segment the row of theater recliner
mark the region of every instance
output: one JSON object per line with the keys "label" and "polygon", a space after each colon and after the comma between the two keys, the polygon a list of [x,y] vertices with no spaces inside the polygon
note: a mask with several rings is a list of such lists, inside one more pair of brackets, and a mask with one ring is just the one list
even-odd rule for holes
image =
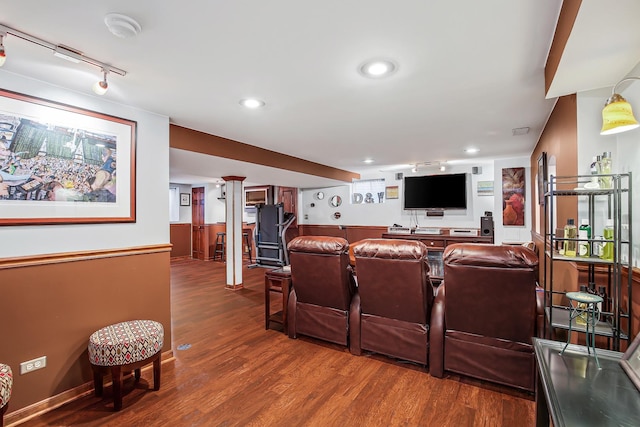
{"label": "row of theater recliner", "polygon": [[301,334],[347,346],[353,355],[361,355],[364,350],[426,366],[432,376],[441,377],[448,371],[533,392],[535,375],[535,360],[532,337],[541,335],[543,314],[542,293],[537,292],[538,258],[534,250],[521,246],[462,243],[449,245],[443,252],[444,280],[438,287],[432,286],[429,276],[428,248],[419,241],[392,239],[365,239],[354,244],[352,249],[356,264],[350,264],[349,244],[345,239],[325,236],[299,236],[289,243],[292,284],[288,307],[288,332],[291,339]]}

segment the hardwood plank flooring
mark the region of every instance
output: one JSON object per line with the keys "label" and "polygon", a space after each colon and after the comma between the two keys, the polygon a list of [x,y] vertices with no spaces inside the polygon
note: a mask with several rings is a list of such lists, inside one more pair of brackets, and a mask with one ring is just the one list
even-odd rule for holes
{"label": "hardwood plank flooring", "polygon": [[[23,427],[66,426],[366,426],[533,426],[535,422],[534,397],[514,390],[451,375],[443,379],[432,378],[422,367],[376,355],[352,356],[346,348],[305,337],[293,341],[276,329],[264,330],[263,268],[244,269],[244,290],[232,291],[224,289],[224,263],[183,259],[171,262],[173,347],[175,360],[162,364],[162,389],[153,392],[152,370],[146,368],[138,385],[130,378],[125,381],[122,411],[112,412],[111,387],[105,388],[105,399],[89,395],[19,425]],[[184,344],[192,345],[187,351],[177,349]],[[273,297],[275,310],[280,299]]]}

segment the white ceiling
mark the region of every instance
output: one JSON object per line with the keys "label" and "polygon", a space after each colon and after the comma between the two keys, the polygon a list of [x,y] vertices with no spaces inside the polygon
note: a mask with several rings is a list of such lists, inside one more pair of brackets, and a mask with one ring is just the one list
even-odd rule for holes
{"label": "white ceiling", "polygon": [[[172,123],[334,167],[357,172],[419,162],[470,159],[463,149],[476,146],[481,151],[471,159],[526,156],[532,152],[556,99],[544,94],[544,67],[562,2],[558,0],[419,0],[383,1],[326,0],[321,2],[286,0],[189,0],[105,0],[100,2],[81,0],[0,0],[0,23],[57,44],[70,46],[86,55],[128,71],[125,77],[110,74],[106,99],[169,116]],[[553,86],[553,96],[614,84],[640,60],[640,2],[633,0],[616,1],[616,11],[609,11],[602,0],[585,0]],[[332,185],[334,181],[171,149],[171,181],[178,183],[215,182],[222,175],[245,175],[250,183],[308,187]],[[73,64],[53,56],[50,51],[10,36],[5,41],[8,59],[3,69],[88,94],[100,70],[85,64]],[[102,19],[111,12],[126,14],[140,22],[143,31],[134,39],[121,39],[110,34]],[[366,79],[356,72],[362,62],[376,57],[391,58],[398,64],[398,71],[387,79]],[[259,110],[245,110],[237,101],[251,95],[263,99],[267,105]],[[512,128],[531,127],[528,135],[512,136]],[[366,157],[376,160],[371,167],[361,163]],[[619,44],[620,31],[630,34]]]}

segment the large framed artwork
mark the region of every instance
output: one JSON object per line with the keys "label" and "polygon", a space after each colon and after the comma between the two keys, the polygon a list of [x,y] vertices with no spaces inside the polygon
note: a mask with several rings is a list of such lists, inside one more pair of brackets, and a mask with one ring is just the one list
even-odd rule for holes
{"label": "large framed artwork", "polygon": [[71,106],[0,89],[0,225],[18,225],[129,222],[136,222],[136,174],[135,164],[136,142],[136,122]]}
{"label": "large framed artwork", "polygon": [[502,168],[502,189],[503,211],[503,226],[524,226],[525,208],[525,168],[521,167],[515,168]]}

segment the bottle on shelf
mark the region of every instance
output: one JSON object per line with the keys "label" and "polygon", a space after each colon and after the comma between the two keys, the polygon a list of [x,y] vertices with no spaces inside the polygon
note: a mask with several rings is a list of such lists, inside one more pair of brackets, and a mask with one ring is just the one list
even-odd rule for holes
{"label": "bottle on shelf", "polygon": [[598,303],[598,309],[601,313],[602,312],[607,310],[607,300],[606,287],[604,286],[600,286],[599,285],[597,294],[603,298],[603,302],[602,303]]}
{"label": "bottle on shelf", "polygon": [[[612,170],[612,159],[611,152],[603,152],[600,163],[599,173],[604,175],[611,174]],[[604,176],[600,178],[600,188],[604,188],[607,189],[612,188],[612,176]]]}
{"label": "bottle on shelf", "polygon": [[602,247],[602,251],[600,257],[603,259],[612,261],[614,258],[614,238],[613,219],[607,219],[606,224],[603,230],[603,235],[604,241]]}
{"label": "bottle on shelf", "polygon": [[601,257],[602,255],[603,240],[603,236],[599,235],[598,235],[594,237],[592,248],[592,253],[594,257]]}
{"label": "bottle on shelf", "polygon": [[578,230],[578,239],[580,239],[578,243],[578,256],[583,257],[589,257],[591,254],[590,247],[591,231],[591,227],[588,219],[582,219],[581,224]]}
{"label": "bottle on shelf", "polygon": [[[574,222],[574,218],[569,218],[564,228],[564,239],[577,239],[577,228]],[[564,255],[570,257],[575,257],[577,253],[577,244],[576,240],[565,240],[563,245],[564,249]]]}
{"label": "bottle on shelf", "polygon": [[[599,173],[599,167],[601,160],[601,156],[593,156],[593,160],[590,166],[590,172],[592,176],[591,181],[591,187],[594,188],[599,188],[599,179],[597,176]],[[586,185],[585,188],[587,188]]]}

